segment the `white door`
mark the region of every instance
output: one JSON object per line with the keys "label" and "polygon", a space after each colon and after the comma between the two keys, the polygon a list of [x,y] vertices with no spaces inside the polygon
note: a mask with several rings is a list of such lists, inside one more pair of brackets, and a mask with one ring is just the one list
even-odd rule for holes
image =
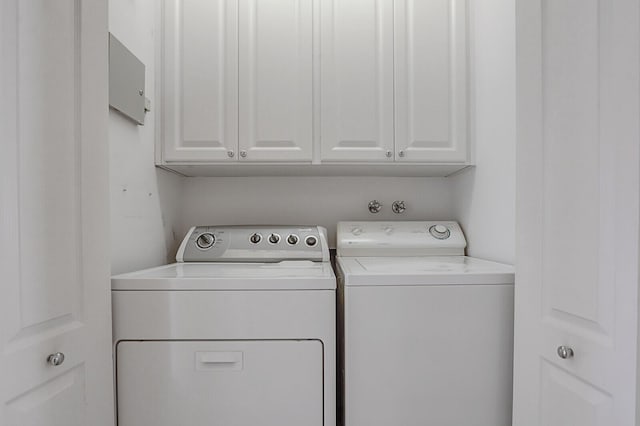
{"label": "white door", "polygon": [[239,145],[241,161],[284,161],[311,162],[313,137],[312,68],[313,50],[312,46],[313,26],[312,0],[272,0],[267,2],[256,0],[239,0]]}
{"label": "white door", "polygon": [[394,146],[393,111],[393,0],[332,0],[321,2],[321,57],[320,88],[321,110],[321,161],[343,161],[392,162]]}
{"label": "white door", "polygon": [[395,2],[394,25],[395,55],[395,160],[405,162],[429,162],[433,163],[452,162],[464,163],[467,159],[467,0],[439,0],[435,1],[413,0],[400,0]]}
{"label": "white door", "polygon": [[635,426],[638,291],[639,195],[639,116],[639,28],[640,6],[637,0],[519,0],[517,4],[518,147],[517,152],[517,261],[515,295],[515,329],[514,426]]}
{"label": "white door", "polygon": [[[0,5],[0,124],[2,139],[0,162],[0,262],[2,294],[0,301],[0,425],[7,426],[113,426],[113,406],[109,291],[108,124],[107,3],[100,0],[1,0]],[[64,362],[57,367],[47,362],[48,354],[64,353]]]}
{"label": "white door", "polygon": [[162,117],[163,161],[195,162],[218,161],[233,161],[237,160],[238,128],[238,11],[237,0],[167,0],[163,3],[164,11],[162,79],[163,83]]}

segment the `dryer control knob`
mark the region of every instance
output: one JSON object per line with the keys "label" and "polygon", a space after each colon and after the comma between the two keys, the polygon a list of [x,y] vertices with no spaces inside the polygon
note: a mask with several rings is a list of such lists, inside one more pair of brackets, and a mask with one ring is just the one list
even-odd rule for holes
{"label": "dryer control knob", "polygon": [[268,241],[273,244],[277,244],[280,240],[280,235],[273,233],[269,236]]}
{"label": "dryer control knob", "polygon": [[255,233],[250,236],[250,242],[254,244],[257,244],[261,242],[262,238],[262,237],[259,233]]}
{"label": "dryer control knob", "polygon": [[299,241],[299,237],[298,236],[294,234],[290,234],[287,239],[288,244],[292,245],[296,245]]}
{"label": "dryer control knob", "polygon": [[196,242],[197,247],[201,249],[206,250],[210,248],[214,245],[215,241],[215,236],[211,233],[203,233],[197,237]]}
{"label": "dryer control knob", "polygon": [[446,239],[450,237],[450,231],[445,225],[437,224],[439,225],[434,225],[429,228],[429,232],[434,238],[442,240]]}

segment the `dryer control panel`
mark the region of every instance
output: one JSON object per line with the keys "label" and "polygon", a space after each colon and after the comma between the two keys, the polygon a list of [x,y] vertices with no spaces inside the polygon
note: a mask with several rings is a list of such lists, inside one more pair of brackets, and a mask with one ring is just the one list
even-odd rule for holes
{"label": "dryer control panel", "polygon": [[178,251],[176,258],[177,262],[278,262],[286,260],[305,260],[321,262],[330,262],[326,228],[318,226],[309,227],[299,226],[198,226],[191,228],[185,237]]}
{"label": "dryer control panel", "polygon": [[463,233],[458,223],[453,221],[419,221],[387,222],[372,221],[368,222],[339,222],[337,232],[337,255],[342,256],[377,256],[382,257],[405,256],[424,256],[428,255],[447,256],[464,255],[466,241]]}

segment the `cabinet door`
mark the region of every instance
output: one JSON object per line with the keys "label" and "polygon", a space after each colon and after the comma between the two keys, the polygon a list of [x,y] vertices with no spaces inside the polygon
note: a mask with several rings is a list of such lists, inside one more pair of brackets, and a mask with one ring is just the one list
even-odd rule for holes
{"label": "cabinet door", "polygon": [[238,119],[237,84],[238,65],[237,50],[237,0],[166,0],[164,9],[163,118],[163,152],[165,161],[232,161],[236,159]]}
{"label": "cabinet door", "polygon": [[239,142],[241,161],[312,161],[312,113],[312,60],[313,56],[312,41],[312,0],[272,0],[267,2],[255,0],[239,0],[239,77],[240,113]]}
{"label": "cabinet door", "polygon": [[466,0],[398,0],[395,5],[395,136],[396,160],[406,162],[465,162],[467,158],[467,40],[466,29],[467,11]]}
{"label": "cabinet door", "polygon": [[393,161],[393,0],[325,0],[321,4],[321,160],[326,161]]}

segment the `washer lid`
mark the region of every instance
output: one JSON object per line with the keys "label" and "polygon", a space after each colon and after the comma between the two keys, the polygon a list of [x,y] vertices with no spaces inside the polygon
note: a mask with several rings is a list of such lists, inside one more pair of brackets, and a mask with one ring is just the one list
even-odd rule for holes
{"label": "washer lid", "polygon": [[336,279],[329,262],[294,261],[284,261],[277,263],[177,263],[112,277],[112,290],[277,290],[311,290],[336,289]]}
{"label": "washer lid", "polygon": [[514,270],[512,266],[464,256],[426,256],[419,257],[337,257],[338,263],[343,273],[346,286],[382,286],[405,285],[427,285],[514,284]]}

